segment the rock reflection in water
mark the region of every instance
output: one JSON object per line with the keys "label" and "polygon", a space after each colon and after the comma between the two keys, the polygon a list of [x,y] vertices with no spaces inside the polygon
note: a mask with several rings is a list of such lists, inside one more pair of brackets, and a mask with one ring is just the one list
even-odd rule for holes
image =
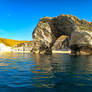
{"label": "rock reflection in water", "polygon": [[[91,91],[92,85],[92,56],[74,56],[58,54],[46,55],[33,54],[23,53],[0,53],[0,88],[5,87],[9,87],[16,88],[14,87],[21,88],[21,87],[28,88],[56,88],[56,90],[54,89],[55,92],[59,92],[58,91],[60,88],[60,92],[62,91],[63,92],[82,92],[89,88]],[[80,91],[77,90],[79,89]],[[90,91],[85,91],[88,92]],[[44,90],[43,92],[45,92]]]}
{"label": "rock reflection in water", "polygon": [[67,90],[69,88],[70,90],[70,87],[72,92],[72,88],[82,86],[80,87],[85,86],[92,86],[91,84],[92,82],[92,62],[91,60],[92,56],[74,56],[64,55],[58,54],[54,54],[50,56],[42,55],[37,54],[36,56],[35,54],[35,59],[37,66],[36,65],[32,71],[33,73],[37,73],[37,77],[36,75],[35,78],[37,81],[37,82],[36,86],[39,87],[37,86],[45,87],[58,88],[62,88],[63,90]]}

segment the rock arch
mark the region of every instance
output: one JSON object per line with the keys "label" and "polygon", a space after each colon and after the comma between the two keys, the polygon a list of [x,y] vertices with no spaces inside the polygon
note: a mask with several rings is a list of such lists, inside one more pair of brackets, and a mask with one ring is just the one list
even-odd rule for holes
{"label": "rock arch", "polygon": [[69,38],[71,37],[71,33],[73,33],[76,29],[77,31],[77,27],[81,28],[81,26],[83,27],[82,25],[86,26],[85,25],[87,24],[88,26],[89,21],[88,23],[85,21],[81,20],[74,16],[70,15],[59,15],[61,16],[53,17],[54,18],[47,17],[41,18],[39,22],[35,28],[32,35],[33,39],[33,41],[35,44],[32,51],[36,53],[36,52],[39,53],[49,53],[50,51],[50,54],[52,50],[51,49],[56,40],[62,35],[65,35],[69,37]]}

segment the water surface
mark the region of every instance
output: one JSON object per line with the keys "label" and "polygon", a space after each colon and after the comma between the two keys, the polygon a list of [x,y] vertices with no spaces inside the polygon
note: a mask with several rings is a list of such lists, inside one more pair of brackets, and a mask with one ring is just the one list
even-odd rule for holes
{"label": "water surface", "polygon": [[61,54],[45,55],[34,54],[36,55],[21,53],[0,53],[0,92],[52,92],[50,91],[55,92],[92,92],[92,56],[72,56],[64,54],[65,55]]}

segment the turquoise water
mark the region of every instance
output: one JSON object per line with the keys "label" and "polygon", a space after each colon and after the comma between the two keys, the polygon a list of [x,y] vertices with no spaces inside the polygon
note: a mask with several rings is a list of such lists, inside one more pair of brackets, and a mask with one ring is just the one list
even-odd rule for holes
{"label": "turquoise water", "polygon": [[48,55],[41,55],[37,54],[33,55],[31,54],[7,53],[1,53],[0,56],[0,92],[52,92],[50,91],[55,92],[92,92],[92,56],[74,56],[58,54]]}

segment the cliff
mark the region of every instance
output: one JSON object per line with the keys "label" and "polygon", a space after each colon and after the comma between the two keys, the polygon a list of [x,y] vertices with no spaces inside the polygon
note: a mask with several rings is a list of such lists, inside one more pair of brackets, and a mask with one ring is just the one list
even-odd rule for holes
{"label": "cliff", "polygon": [[[90,22],[85,21],[87,20],[82,19],[81,21],[78,17],[70,15],[59,15],[61,16],[53,17],[54,18],[47,17],[41,18],[39,22],[34,30],[32,35],[34,40],[33,39],[34,45],[32,52],[37,53],[44,53],[51,54],[52,50],[52,48],[55,42],[60,36],[64,35],[68,36],[69,40],[70,38],[69,42],[69,46],[72,50],[76,50],[72,48],[74,45],[78,45],[80,44],[76,44],[74,40],[74,43],[73,40],[75,36],[72,35],[76,34],[74,33],[78,31],[79,33],[82,32],[90,32],[89,35],[91,35],[92,29],[92,23]],[[77,37],[76,40],[78,40],[81,38]],[[85,45],[81,42],[80,41],[81,45],[83,45],[83,46]],[[86,45],[89,45],[87,42]],[[83,40],[85,39],[84,37]]]}
{"label": "cliff", "polygon": [[88,55],[92,54],[92,32],[87,30],[84,30],[80,31],[82,30],[77,30],[77,31],[72,33],[70,43],[69,41],[70,48],[71,46],[72,53],[70,54],[77,55]]}
{"label": "cliff", "polygon": [[6,46],[13,47],[14,45],[26,42],[30,42],[29,41],[25,41],[15,40],[10,39],[0,38],[0,43],[2,43],[6,45]]}

